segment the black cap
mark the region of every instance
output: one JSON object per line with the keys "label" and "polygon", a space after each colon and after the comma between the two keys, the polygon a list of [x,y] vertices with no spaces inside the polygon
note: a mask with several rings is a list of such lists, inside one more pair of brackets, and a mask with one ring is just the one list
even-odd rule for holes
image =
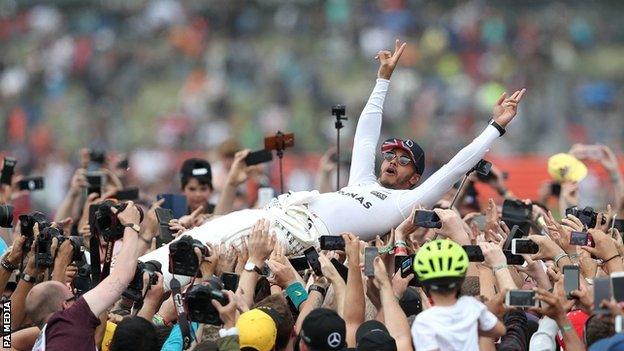
{"label": "black cap", "polygon": [[333,310],[322,308],[318,308],[311,311],[303,321],[300,335],[305,344],[317,350],[343,350],[346,346],[346,325],[344,320]]}
{"label": "black cap", "polygon": [[406,315],[408,317],[412,315],[418,315],[422,310],[422,302],[418,293],[414,287],[408,286],[405,292],[402,297],[399,301],[400,306]]}
{"label": "black cap", "polygon": [[191,178],[197,178],[200,184],[208,184],[212,189],[212,176],[211,167],[209,162],[203,159],[196,158],[192,158],[184,161],[180,170],[181,182],[183,189]]}
{"label": "black cap", "polygon": [[356,332],[356,342],[358,351],[397,351],[396,341],[389,333],[384,324],[376,320],[369,320],[360,325]]}
{"label": "black cap", "polygon": [[386,140],[382,143],[381,150],[382,153],[390,151],[397,148],[401,149],[405,151],[409,154],[411,159],[415,166],[417,173],[421,175],[424,173],[425,165],[425,154],[423,149],[414,141],[410,139],[391,138]]}

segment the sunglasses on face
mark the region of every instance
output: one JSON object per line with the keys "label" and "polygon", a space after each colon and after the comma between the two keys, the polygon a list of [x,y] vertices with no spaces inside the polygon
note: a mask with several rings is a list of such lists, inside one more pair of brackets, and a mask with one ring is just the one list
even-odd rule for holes
{"label": "sunglasses on face", "polygon": [[[409,164],[411,160],[408,156],[402,155],[398,157],[398,162],[401,166],[405,166]],[[383,156],[386,161],[391,161],[396,157],[397,157],[396,153],[392,151],[388,151],[388,152],[383,153]]]}

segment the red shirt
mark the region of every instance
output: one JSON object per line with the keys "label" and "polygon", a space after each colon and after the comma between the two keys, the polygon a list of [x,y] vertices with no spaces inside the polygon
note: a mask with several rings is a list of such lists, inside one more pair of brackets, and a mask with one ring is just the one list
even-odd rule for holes
{"label": "red shirt", "polygon": [[100,325],[100,321],[92,312],[85,299],[80,296],[71,307],[65,310],[54,313],[48,321],[45,330],[45,351],[63,350],[96,350],[94,335],[96,327]]}

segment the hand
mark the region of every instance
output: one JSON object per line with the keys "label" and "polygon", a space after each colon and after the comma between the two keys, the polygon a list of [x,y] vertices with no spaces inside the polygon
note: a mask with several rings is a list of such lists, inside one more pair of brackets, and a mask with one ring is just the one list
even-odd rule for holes
{"label": "hand", "polygon": [[71,180],[69,192],[70,194],[75,196],[79,195],[82,190],[88,187],[88,184],[86,176],[86,169],[82,168],[78,168],[75,172]]}
{"label": "hand", "polygon": [[373,267],[374,265],[374,280],[375,284],[380,290],[386,287],[391,287],[391,285],[386,268],[381,257],[377,256],[374,260]]}
{"label": "hand", "polygon": [[244,266],[248,260],[249,258],[249,253],[246,240],[242,240],[241,245],[240,253],[239,253],[235,269],[235,273],[240,275],[240,273],[244,270]]}
{"label": "hand", "polygon": [[196,219],[200,216],[204,209],[203,205],[201,205],[196,209],[189,215],[182,216],[182,217],[178,219],[178,223],[180,224],[187,229],[190,229],[194,227]]}
{"label": "hand", "polygon": [[55,256],[55,261],[59,260],[64,263],[68,265],[71,261],[73,256],[73,246],[70,240],[66,239],[67,240],[64,240],[59,249],[56,258]]}
{"label": "hand", "polygon": [[[119,219],[120,223],[124,225],[127,224],[139,224],[140,220],[140,213],[138,209],[132,201],[128,201],[124,210],[117,214],[117,218]],[[117,211],[113,207],[113,212]]]}
{"label": "hand", "polygon": [[570,293],[572,297],[574,297],[576,301],[576,305],[581,309],[590,315],[593,313],[593,291],[587,288],[586,284],[581,281],[580,288],[579,290],[574,290]]}
{"label": "hand", "polygon": [[7,256],[7,260],[11,263],[18,266],[21,261],[23,253],[23,247],[26,241],[26,237],[22,235],[18,235],[14,241],[11,247],[11,249]]}
{"label": "hand", "polygon": [[217,272],[217,268],[219,263],[219,257],[220,255],[219,246],[214,246],[208,243],[206,244],[208,247],[210,256],[204,257],[200,249],[198,248],[194,248],[194,251],[200,263],[200,269],[202,276],[203,280],[207,279]]}
{"label": "hand", "polygon": [[358,237],[351,233],[343,233],[342,236],[345,241],[345,252],[347,256],[348,263],[350,267],[356,266],[359,270],[360,258],[360,245]]}
{"label": "hand", "polygon": [[564,219],[564,223],[570,224],[563,227],[561,224],[557,223],[554,217],[550,211],[548,211],[547,216],[544,217],[547,226],[549,237],[563,249],[566,253],[571,254],[576,253],[577,249],[576,245],[570,245],[571,227],[577,228],[577,225],[581,225],[580,229],[573,229],[577,231],[582,230],[582,226],[576,217],[570,215],[568,218]]}
{"label": "hand", "polygon": [[586,251],[581,251],[579,258],[579,262],[580,272],[583,277],[593,279],[596,275],[598,267],[597,261],[591,258],[591,254]]}
{"label": "hand", "polygon": [[461,245],[470,245],[469,235],[464,231],[463,223],[461,218],[455,211],[448,209],[443,209],[437,208],[433,210],[438,216],[442,223],[442,228],[434,230],[437,233],[452,240]]}
{"label": "hand", "polygon": [[402,298],[409,285],[409,283],[414,277],[414,273],[410,273],[407,277],[403,278],[401,274],[400,270],[394,274],[392,281],[392,286],[394,294],[398,299]]}
{"label": "hand", "polygon": [[395,51],[393,55],[390,51],[385,50],[379,51],[376,57],[380,62],[380,66],[379,68],[377,77],[380,78],[389,80],[395,68],[397,63],[405,48],[407,44],[405,43],[401,44],[397,38],[395,44]]}
{"label": "hand", "polygon": [[412,210],[409,216],[401,222],[394,232],[395,234],[395,240],[399,240],[404,241],[413,233],[417,231],[418,227],[414,225],[413,220],[415,215],[415,211],[417,210],[416,206],[413,206]]}
{"label": "hand", "polygon": [[342,278],[334,266],[331,261],[325,254],[321,253],[319,256],[319,261],[321,266],[321,270],[323,274],[323,276],[328,278],[332,284],[343,282]]}
{"label": "hand", "polygon": [[485,259],[484,263],[491,268],[503,265],[507,263],[506,257],[503,252],[500,246],[495,244],[486,242],[483,242],[478,244],[481,248]]}
{"label": "hand", "polygon": [[276,261],[268,260],[266,262],[274,276],[274,283],[281,287],[282,289],[286,289],[291,284],[298,281],[298,275],[292,266],[287,266],[280,263]]}
{"label": "hand", "polygon": [[335,147],[330,147],[323,155],[320,160],[319,163],[319,169],[321,173],[328,174],[334,172],[337,168],[337,164],[332,158],[336,156],[336,151],[337,151]]}
{"label": "hand", "polygon": [[227,178],[227,184],[234,187],[237,187],[248,179],[248,173],[247,171],[249,167],[245,164],[245,159],[251,151],[250,149],[245,149],[240,151],[236,152],[234,159]]}
{"label": "hand", "polygon": [[505,128],[510,121],[514,118],[517,112],[517,108],[523,97],[527,89],[523,89],[515,92],[508,98],[506,98],[507,95],[505,91],[496,103],[493,109],[493,117],[494,121],[500,125],[501,127]]}
{"label": "hand", "polygon": [[270,221],[266,219],[261,219],[255,223],[251,230],[248,241],[248,248],[250,257],[249,260],[260,268],[269,257],[277,241],[275,233],[268,235]]}
{"label": "hand", "polygon": [[619,175],[619,167],[618,160],[614,153],[608,146],[602,145],[598,145],[600,152],[601,157],[600,161],[604,168],[611,174],[615,173]]}
{"label": "hand", "polygon": [[499,225],[500,219],[498,215],[498,210],[496,205],[493,199],[489,197],[488,202],[488,207],[486,208],[485,215],[486,221],[484,231],[487,234],[491,230],[496,232]]}
{"label": "hand", "polygon": [[552,260],[558,255],[565,251],[555,243],[555,242],[548,238],[540,235],[529,235],[528,238],[534,242],[539,246],[539,252],[530,256],[531,260]]}
{"label": "hand", "polygon": [[559,208],[567,208],[571,206],[578,206],[579,200],[578,183],[574,182],[565,182],[561,184],[560,201],[565,204]]}
{"label": "hand", "polygon": [[567,320],[566,311],[564,305],[569,305],[568,301],[561,301],[558,296],[543,289],[539,288],[534,288],[534,291],[536,291],[536,299],[540,300],[542,303],[541,307],[531,309],[541,314],[545,315],[558,322],[559,323]]}
{"label": "hand", "polygon": [[220,246],[218,270],[219,273],[228,272],[234,272],[234,268],[235,268],[238,257],[238,249],[234,245],[230,245],[229,249],[224,245],[226,244],[221,244]]}
{"label": "hand", "polygon": [[65,279],[64,283],[66,284],[70,284],[78,273],[78,269],[76,265],[74,264],[69,264],[65,270]]}
{"label": "hand", "polygon": [[602,231],[595,229],[590,229],[588,231],[591,235],[594,241],[595,247],[583,246],[581,249],[586,251],[598,258],[604,260],[610,259],[610,258],[619,254],[618,249],[616,243],[610,236],[606,234]]}
{"label": "hand", "polygon": [[503,289],[497,293],[494,297],[485,303],[488,310],[496,316],[499,320],[503,320],[503,318],[507,310],[504,304],[505,299],[507,291],[507,289]]}
{"label": "hand", "polygon": [[144,306],[149,305],[156,309],[158,308],[161,302],[164,295],[164,288],[163,277],[161,273],[155,272],[157,276],[157,284],[149,286],[149,276],[146,271],[143,275],[143,281],[144,289],[147,289],[147,292],[143,292],[145,295],[144,302]]}
{"label": "hand", "polygon": [[607,212],[605,213],[598,213],[595,228],[604,232],[608,232],[610,228],[610,222],[613,218],[615,213],[612,208],[610,204],[608,204],[607,207]]}
{"label": "hand", "polygon": [[224,306],[214,299],[210,301],[218,312],[221,319],[224,323],[224,328],[227,329],[234,327],[238,318],[237,302],[236,297],[233,292],[224,289],[223,293],[227,296],[228,300],[228,304]]}

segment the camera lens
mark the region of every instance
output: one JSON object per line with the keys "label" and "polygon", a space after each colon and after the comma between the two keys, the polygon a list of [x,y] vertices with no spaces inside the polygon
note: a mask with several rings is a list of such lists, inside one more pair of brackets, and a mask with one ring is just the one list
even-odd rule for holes
{"label": "camera lens", "polygon": [[0,205],[0,227],[8,228],[12,228],[13,218],[13,206],[7,204],[5,205]]}

